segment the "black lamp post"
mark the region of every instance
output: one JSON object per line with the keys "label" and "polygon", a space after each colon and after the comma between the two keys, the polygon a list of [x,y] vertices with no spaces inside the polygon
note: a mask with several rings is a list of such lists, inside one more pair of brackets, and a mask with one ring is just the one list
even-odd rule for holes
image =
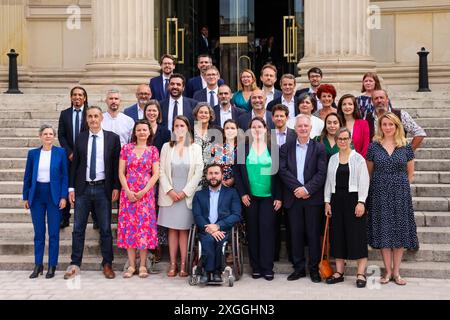
{"label": "black lamp post", "polygon": [[17,62],[17,58],[20,54],[16,53],[14,49],[11,49],[10,53],[7,54],[9,58],[9,87],[8,91],[4,92],[7,94],[24,94],[19,90],[18,83],[18,73]]}
{"label": "black lamp post", "polygon": [[419,55],[419,88],[416,92],[431,92],[430,88],[429,87],[428,72],[428,68],[427,57],[429,53],[423,46],[420,51],[416,53]]}

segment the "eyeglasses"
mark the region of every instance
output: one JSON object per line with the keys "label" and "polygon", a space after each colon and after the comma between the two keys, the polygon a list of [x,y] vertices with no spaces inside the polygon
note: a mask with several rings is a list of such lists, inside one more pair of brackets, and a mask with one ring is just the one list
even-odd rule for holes
{"label": "eyeglasses", "polygon": [[340,142],[346,142],[351,139],[347,137],[345,138],[338,138],[337,140]]}

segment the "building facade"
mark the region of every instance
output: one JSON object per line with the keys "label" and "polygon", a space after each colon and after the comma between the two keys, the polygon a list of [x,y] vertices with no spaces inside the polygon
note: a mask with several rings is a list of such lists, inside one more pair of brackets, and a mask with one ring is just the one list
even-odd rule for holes
{"label": "building facade", "polygon": [[362,74],[368,71],[377,71],[386,86],[406,91],[416,90],[418,85],[418,52],[423,46],[430,52],[428,59],[430,87],[436,90],[447,90],[450,84],[450,0],[408,0],[386,1],[352,0],[292,0],[272,1],[250,0],[0,0],[0,89],[6,88],[8,76],[8,51],[14,48],[20,55],[18,60],[20,85],[25,92],[56,91],[79,84],[103,90],[104,85],[133,86],[159,74],[158,58],[164,53],[174,54],[178,60],[177,70],[189,77],[196,73],[196,56],[199,52],[201,39],[200,30],[204,25],[209,28],[208,47],[225,81],[235,88],[239,71],[247,67],[258,71],[269,55],[281,73],[295,73],[301,86],[307,82],[306,71],[313,66],[320,66],[326,75],[325,81],[343,87],[359,90]]}

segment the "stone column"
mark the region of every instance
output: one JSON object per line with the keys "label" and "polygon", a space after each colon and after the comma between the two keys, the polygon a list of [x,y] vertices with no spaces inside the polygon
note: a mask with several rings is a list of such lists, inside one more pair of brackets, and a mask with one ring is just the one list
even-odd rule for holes
{"label": "stone column", "polygon": [[370,71],[375,71],[376,62],[370,54],[370,31],[367,24],[369,17],[368,12],[369,0],[305,0],[305,55],[298,65],[302,83],[308,83],[307,72],[309,68],[316,66],[322,69],[324,76],[323,82],[335,84],[338,89],[349,89],[358,90],[361,84],[363,73]]}
{"label": "stone column", "polygon": [[86,67],[87,71],[80,83],[90,87],[121,86],[134,86],[141,83],[148,83],[151,77],[158,76],[160,67],[155,59],[154,44],[154,0],[92,0],[93,51],[92,61]]}

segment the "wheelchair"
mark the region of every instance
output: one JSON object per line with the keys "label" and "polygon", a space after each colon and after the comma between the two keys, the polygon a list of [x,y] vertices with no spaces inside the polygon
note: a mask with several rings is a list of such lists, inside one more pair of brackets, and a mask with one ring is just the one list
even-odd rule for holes
{"label": "wheelchair", "polygon": [[[230,287],[234,286],[234,282],[240,279],[244,271],[242,243],[243,238],[242,225],[238,223],[231,229],[231,235],[222,248],[222,282],[208,282],[208,285],[221,285],[226,284]],[[197,226],[194,224],[190,229],[188,241],[188,255],[187,257],[189,277],[189,285],[194,286],[200,284],[200,278],[203,273],[203,261],[204,259],[201,254],[201,243],[199,239]]]}

